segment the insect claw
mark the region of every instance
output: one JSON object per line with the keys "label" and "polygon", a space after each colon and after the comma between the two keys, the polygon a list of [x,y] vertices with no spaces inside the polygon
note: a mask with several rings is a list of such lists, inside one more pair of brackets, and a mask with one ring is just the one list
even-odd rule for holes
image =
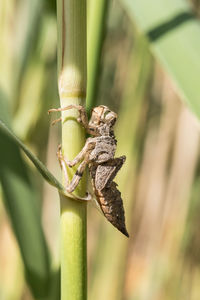
{"label": "insect claw", "polygon": [[86,195],[85,200],[90,201],[88,200],[92,200],[92,196],[91,193],[87,192],[86,193],[87,197]]}
{"label": "insect claw", "polygon": [[92,196],[89,192],[86,192],[86,193],[85,197],[78,197],[78,195],[75,199],[75,200],[82,201],[91,201],[93,197]]}
{"label": "insect claw", "polygon": [[62,118],[58,118],[60,119],[55,119],[57,120],[52,121],[51,125],[53,126],[58,122],[62,121]]}
{"label": "insect claw", "polygon": [[69,193],[72,193],[73,191],[73,189],[69,187],[66,187],[66,191]]}
{"label": "insect claw", "polygon": [[59,110],[56,109],[49,109],[47,113],[50,114],[51,112],[55,112]]}
{"label": "insect claw", "polygon": [[65,163],[66,163],[68,167],[72,168],[73,165],[72,165],[71,161],[66,161],[65,159]]}
{"label": "insect claw", "polygon": [[[53,121],[52,121],[51,125],[53,126],[54,125],[58,122],[62,121],[62,118],[59,118],[57,119]],[[48,111],[48,115],[53,112],[56,112],[60,110],[58,109],[49,109]]]}

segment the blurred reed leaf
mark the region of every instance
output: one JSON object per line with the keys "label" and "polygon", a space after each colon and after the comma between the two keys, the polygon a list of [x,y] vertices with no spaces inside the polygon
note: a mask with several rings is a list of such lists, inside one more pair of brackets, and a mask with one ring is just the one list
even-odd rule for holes
{"label": "blurred reed leaf", "polygon": [[97,1],[89,1],[89,9],[88,44],[87,58],[88,60],[88,75],[87,94],[87,98],[86,103],[88,111],[95,106],[97,101],[98,87],[98,81],[100,73],[100,61],[102,49],[105,33],[107,16],[108,12],[109,0],[101,0]]}
{"label": "blurred reed leaf", "polygon": [[200,23],[193,13],[188,1],[178,0],[166,0],[162,1],[158,0],[147,1],[143,0],[121,0],[122,4],[125,8],[132,21],[137,23],[138,27],[148,38],[153,52],[159,60],[164,68],[169,74],[178,89],[180,94],[193,112],[200,118],[200,103],[199,99],[200,89],[199,79],[200,69]]}
{"label": "blurred reed leaf", "polygon": [[[41,224],[40,213],[36,204],[37,191],[31,182],[26,164],[22,158],[18,147],[9,134],[8,135],[9,130],[3,122],[1,122],[0,133],[0,179],[4,196],[4,201],[7,212],[11,220],[12,224],[21,252],[24,264],[26,279],[35,298],[39,299],[47,297],[49,291],[50,269],[50,265],[49,252]],[[6,102],[2,91],[0,94],[0,118],[9,123],[9,119],[5,104]]]}
{"label": "blurred reed leaf", "polygon": [[[55,69],[56,65],[56,43],[57,41],[56,22],[55,18],[48,14],[43,16],[40,27],[40,31],[37,37],[37,50],[28,62],[24,71],[21,79],[18,105],[14,115],[13,123],[12,123],[16,133],[19,138],[24,141],[30,138],[30,136],[36,137],[35,131],[36,131],[40,128],[37,135],[37,140],[41,139],[44,143],[39,147],[45,150],[46,146],[48,133],[49,128],[48,124],[43,116],[46,112],[52,103],[52,99],[57,99],[56,77],[56,73]],[[49,81],[51,81],[52,85],[49,85]],[[46,101],[41,101],[44,97]]]}
{"label": "blurred reed leaf", "polygon": [[16,23],[15,32],[15,45],[17,45],[15,53],[15,63],[16,63],[14,76],[16,80],[16,88],[15,92],[18,92],[19,87],[25,71],[28,61],[36,51],[36,47],[38,38],[38,33],[40,29],[43,13],[44,0],[21,0],[17,6],[15,17],[15,25]]}
{"label": "blurred reed leaf", "polygon": [[[47,168],[22,142],[5,124],[5,123],[1,121],[1,115],[0,118],[0,133],[4,134],[8,139],[12,141],[12,144],[14,141],[15,146],[16,146],[20,147],[27,156],[32,162],[45,180],[50,184],[58,189],[59,193],[72,199],[83,201],[87,201],[91,199],[91,195],[87,193],[86,197],[82,197],[76,196],[70,193],[68,193],[64,187],[56,178]],[[3,144],[3,139],[2,142]]]}
{"label": "blurred reed leaf", "polygon": [[11,139],[14,144],[19,146],[29,158],[35,166],[46,181],[50,184],[54,186],[59,190],[64,192],[65,190],[61,183],[57,180],[54,176],[39,159],[30,151],[6,125],[0,120],[0,132],[4,134]]}

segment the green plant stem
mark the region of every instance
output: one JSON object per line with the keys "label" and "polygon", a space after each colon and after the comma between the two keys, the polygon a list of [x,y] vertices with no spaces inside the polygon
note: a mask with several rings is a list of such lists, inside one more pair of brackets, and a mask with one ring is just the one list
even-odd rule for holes
{"label": "green plant stem", "polygon": [[[70,104],[85,104],[86,90],[86,0],[57,0],[58,41],[58,82],[61,108]],[[86,218],[87,210],[86,203],[80,202],[61,196],[61,300],[66,300],[70,299],[77,300],[83,300],[87,298],[87,267],[86,244]],[[67,111],[62,112],[62,154],[71,160],[80,152],[85,142],[85,134],[83,129],[77,121],[78,113],[76,109],[72,109]],[[86,189],[86,182],[84,177],[76,189],[74,194],[78,196],[84,196]],[[76,171],[73,169],[68,173],[70,181]],[[66,184],[65,179],[63,174],[63,184]]]}

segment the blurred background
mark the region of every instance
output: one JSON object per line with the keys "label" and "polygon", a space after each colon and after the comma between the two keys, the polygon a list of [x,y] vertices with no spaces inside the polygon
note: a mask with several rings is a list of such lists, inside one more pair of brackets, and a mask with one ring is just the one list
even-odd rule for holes
{"label": "blurred background", "polygon": [[[88,204],[88,299],[94,300],[169,300],[193,300],[200,299],[200,217],[200,192],[199,125],[197,120],[184,104],[171,79],[152,55],[146,38],[138,32],[137,25],[132,22],[120,0],[107,1],[103,22],[102,45],[93,105],[105,104],[118,113],[116,132],[118,143],[117,156],[126,155],[127,159],[116,180],[122,195],[130,238],[127,239],[102,217],[94,203]],[[56,177],[60,178],[60,169],[56,157],[57,146],[60,142],[60,125],[50,126],[50,118],[47,114],[48,108],[59,107],[56,66],[56,1],[26,0],[0,0],[0,116],[13,130],[20,139],[43,161]],[[11,174],[15,169],[11,185],[2,174],[2,192],[0,198],[0,300],[19,300],[44,299],[45,295],[38,286],[37,279],[41,272],[41,281],[47,277],[59,272],[59,198],[56,190],[45,182],[27,158],[11,147],[18,156],[10,163],[9,148],[2,147],[4,142],[1,138],[1,169],[5,160]],[[28,199],[23,199],[19,181],[22,167],[27,170],[33,202]],[[196,16],[199,14],[200,1],[189,1]],[[39,246],[34,238],[39,230],[42,250],[36,253]],[[41,222],[42,226],[36,230],[34,226]],[[47,296],[46,299],[56,299],[56,296]],[[15,195],[18,202],[13,206]],[[88,15],[92,14],[88,7]],[[55,283],[60,281],[51,279]],[[15,161],[20,161],[22,166]]]}

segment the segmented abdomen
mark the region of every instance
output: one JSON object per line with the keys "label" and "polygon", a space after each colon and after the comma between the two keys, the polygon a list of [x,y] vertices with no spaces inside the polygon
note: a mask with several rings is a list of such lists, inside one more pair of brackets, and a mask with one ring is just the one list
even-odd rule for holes
{"label": "segmented abdomen", "polygon": [[97,166],[96,169],[93,165],[93,167],[90,167],[90,173],[91,173],[93,189],[97,200],[99,204],[104,215],[109,222],[125,235],[129,238],[129,235],[126,228],[125,221],[125,216],[124,211],[123,204],[120,191],[117,189],[117,185],[116,183],[112,181],[101,190],[96,189],[95,184],[95,173]]}

